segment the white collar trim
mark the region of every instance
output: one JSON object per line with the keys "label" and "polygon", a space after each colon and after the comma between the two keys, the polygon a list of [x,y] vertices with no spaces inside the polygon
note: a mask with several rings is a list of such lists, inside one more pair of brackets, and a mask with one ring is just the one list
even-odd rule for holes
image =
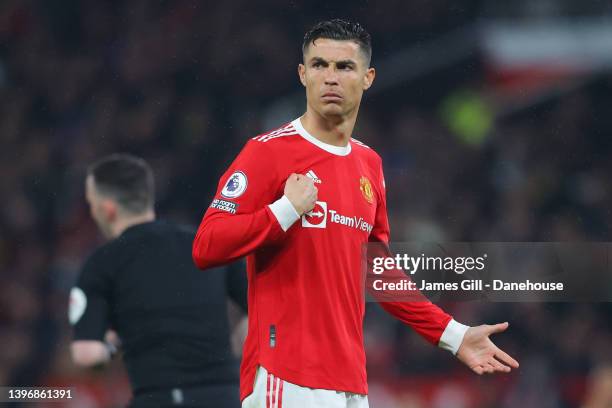
{"label": "white collar trim", "polygon": [[291,122],[298,134],[311,143],[324,150],[332,154],[340,156],[344,156],[348,155],[351,151],[351,145],[350,141],[346,146],[337,146],[325,143],[313,136],[305,130],[301,123],[301,119],[298,118]]}

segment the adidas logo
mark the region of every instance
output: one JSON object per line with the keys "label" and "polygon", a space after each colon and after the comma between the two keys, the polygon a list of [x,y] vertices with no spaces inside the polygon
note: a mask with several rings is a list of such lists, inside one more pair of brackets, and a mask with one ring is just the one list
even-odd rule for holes
{"label": "adidas logo", "polygon": [[315,184],[321,184],[322,182],[312,170],[309,170],[306,174],[306,176],[312,179],[313,179]]}

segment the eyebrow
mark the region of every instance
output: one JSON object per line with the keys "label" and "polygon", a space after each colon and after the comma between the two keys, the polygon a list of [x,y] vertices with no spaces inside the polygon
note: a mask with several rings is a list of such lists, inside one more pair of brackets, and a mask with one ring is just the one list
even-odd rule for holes
{"label": "eyebrow", "polygon": [[[335,61],[336,65],[342,65],[340,64],[356,66],[357,65],[355,61],[351,59],[347,59],[343,60]],[[314,63],[316,62],[328,64],[330,62],[321,57],[314,57],[310,59],[310,63]]]}

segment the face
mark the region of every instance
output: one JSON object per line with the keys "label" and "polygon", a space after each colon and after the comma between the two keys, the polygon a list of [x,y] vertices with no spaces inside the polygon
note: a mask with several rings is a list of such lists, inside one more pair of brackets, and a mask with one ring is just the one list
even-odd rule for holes
{"label": "face", "polygon": [[110,199],[99,194],[96,188],[93,176],[89,175],[86,180],[86,199],[90,208],[90,213],[103,235],[108,239],[113,238],[113,235],[111,226],[117,217],[117,205]]}
{"label": "face", "polygon": [[304,63],[299,65],[298,72],[302,83],[306,89],[308,107],[324,117],[346,117],[357,112],[364,91],[370,87],[374,79],[375,73],[374,69],[368,67],[368,63],[357,42],[326,39],[320,38],[311,43],[304,55]]}

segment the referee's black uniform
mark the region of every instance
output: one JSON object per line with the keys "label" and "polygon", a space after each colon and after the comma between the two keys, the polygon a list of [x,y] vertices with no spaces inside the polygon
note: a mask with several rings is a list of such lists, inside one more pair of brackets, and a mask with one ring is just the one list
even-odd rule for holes
{"label": "referee's black uniform", "polygon": [[246,311],[246,278],[242,272],[228,273],[223,268],[207,273],[198,270],[192,262],[191,249],[194,232],[165,222],[154,221],[129,227],[117,238],[98,249],[87,261],[78,279],[77,287],[84,293],[86,308],[74,326],[74,340],[104,340],[106,330],[112,328],[118,333],[122,343],[123,357],[135,397],[129,407],[236,407],[240,406],[238,384],[238,362],[231,352],[229,323],[227,317],[227,301],[228,295]]}

